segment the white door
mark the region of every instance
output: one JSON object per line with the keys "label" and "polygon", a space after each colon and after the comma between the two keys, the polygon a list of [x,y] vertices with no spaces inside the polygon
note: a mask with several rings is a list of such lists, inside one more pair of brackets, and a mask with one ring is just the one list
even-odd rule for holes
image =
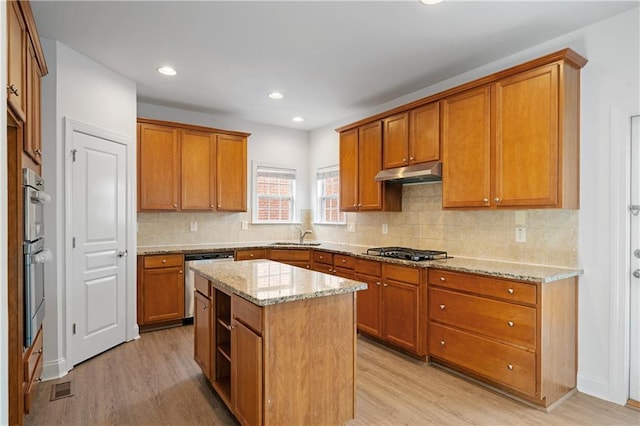
{"label": "white door", "polygon": [[631,174],[631,202],[632,206],[631,213],[631,269],[632,273],[630,291],[630,372],[630,399],[639,402],[640,398],[640,210],[636,210],[634,206],[640,209],[640,116],[633,116],[631,125],[632,129],[631,151],[632,155]]}
{"label": "white door", "polygon": [[71,365],[75,365],[125,341],[126,337],[126,234],[126,208],[127,150],[126,145],[95,134],[74,130],[71,134],[72,161],[71,166],[70,234],[72,238],[71,250],[72,274],[71,294],[72,310],[72,342]]}

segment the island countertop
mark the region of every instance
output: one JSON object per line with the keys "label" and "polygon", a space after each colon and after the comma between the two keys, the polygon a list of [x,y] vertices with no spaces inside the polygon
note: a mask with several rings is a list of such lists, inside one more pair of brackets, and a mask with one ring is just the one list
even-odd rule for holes
{"label": "island countertop", "polygon": [[353,292],[367,289],[367,284],[361,282],[322,273],[269,260],[254,260],[231,262],[219,262],[208,260],[190,261],[190,269],[210,280],[215,286],[241,297],[259,306],[264,306],[300,300]]}

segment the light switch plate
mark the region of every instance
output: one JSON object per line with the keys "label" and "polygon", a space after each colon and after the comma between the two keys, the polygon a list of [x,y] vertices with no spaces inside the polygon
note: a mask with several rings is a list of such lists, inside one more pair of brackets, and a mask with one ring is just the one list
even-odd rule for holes
{"label": "light switch plate", "polygon": [[190,223],[190,231],[192,232],[196,232],[198,229],[197,221],[196,223],[195,221]]}
{"label": "light switch plate", "polygon": [[347,232],[354,233],[355,231],[355,223],[347,223]]}
{"label": "light switch plate", "polygon": [[385,222],[385,224],[382,224],[381,230],[382,234],[388,234],[388,226]]}
{"label": "light switch plate", "polygon": [[241,230],[245,230],[244,231],[248,230],[248,221],[244,220],[242,220],[241,223]]}

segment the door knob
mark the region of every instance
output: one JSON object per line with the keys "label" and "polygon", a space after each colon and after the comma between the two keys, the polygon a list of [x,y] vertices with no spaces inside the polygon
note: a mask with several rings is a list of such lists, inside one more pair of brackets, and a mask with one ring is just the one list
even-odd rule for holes
{"label": "door knob", "polygon": [[636,278],[640,278],[640,269],[637,269],[633,271],[633,276]]}
{"label": "door knob", "polygon": [[128,251],[126,250],[122,251],[120,251],[117,253],[117,257],[122,258],[122,257],[126,257],[128,255]]}
{"label": "door knob", "polygon": [[640,249],[636,249],[634,252],[634,256],[637,258],[640,258]]}

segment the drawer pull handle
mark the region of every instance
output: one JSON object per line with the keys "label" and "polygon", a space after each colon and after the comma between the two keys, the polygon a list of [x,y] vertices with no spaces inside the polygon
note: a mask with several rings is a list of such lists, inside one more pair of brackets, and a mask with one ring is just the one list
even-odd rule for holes
{"label": "drawer pull handle", "polygon": [[342,263],[346,263],[346,259],[342,259]]}
{"label": "drawer pull handle", "polygon": [[254,254],[250,254],[250,257],[254,257]]}
{"label": "drawer pull handle", "polygon": [[443,340],[440,341],[440,346],[445,346],[445,341]]}
{"label": "drawer pull handle", "polygon": [[440,281],[443,282],[445,281],[445,278],[444,277],[440,277]]}
{"label": "drawer pull handle", "polygon": [[510,294],[514,294],[514,289],[512,288],[510,288],[506,291]]}
{"label": "drawer pull handle", "polygon": [[444,305],[446,304],[440,304],[439,307],[441,310],[444,310],[446,306]]}
{"label": "drawer pull handle", "polygon": [[508,364],[507,368],[510,370],[513,370],[513,365],[512,364]]}
{"label": "drawer pull handle", "polygon": [[382,284],[380,282],[376,282],[376,285],[379,286]]}
{"label": "drawer pull handle", "polygon": [[514,322],[512,321],[508,321],[508,325],[509,327],[513,327],[514,326]]}
{"label": "drawer pull handle", "polygon": [[383,284],[384,287],[388,287],[388,284],[387,283],[383,283]]}
{"label": "drawer pull handle", "polygon": [[162,262],[163,264],[167,262],[167,260],[166,259],[162,259]]}

